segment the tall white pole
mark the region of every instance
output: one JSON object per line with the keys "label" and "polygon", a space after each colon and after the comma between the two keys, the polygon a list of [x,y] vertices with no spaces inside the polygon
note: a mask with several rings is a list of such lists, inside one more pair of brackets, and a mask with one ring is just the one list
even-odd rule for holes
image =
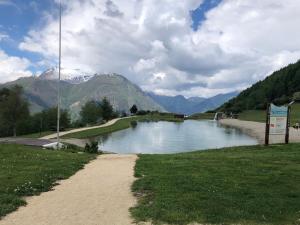
{"label": "tall white pole", "polygon": [[58,74],[58,80],[57,95],[58,99],[57,100],[57,149],[61,148],[60,147],[60,103],[61,105],[60,96],[60,89],[61,71],[61,17],[62,11],[61,0],[60,0],[59,5],[59,57]]}

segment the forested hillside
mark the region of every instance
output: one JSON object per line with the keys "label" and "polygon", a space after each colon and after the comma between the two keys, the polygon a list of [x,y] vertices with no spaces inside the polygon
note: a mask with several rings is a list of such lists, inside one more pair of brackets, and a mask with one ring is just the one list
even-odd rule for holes
{"label": "forested hillside", "polygon": [[300,92],[300,61],[296,62],[298,63],[288,65],[287,67],[283,68],[269,76],[264,80],[258,82],[251,87],[247,89],[242,92],[236,97],[227,102],[217,109],[219,111],[225,111],[240,112],[244,110],[262,109],[266,109],[268,103],[272,102],[278,105],[282,105],[291,101],[295,92]]}

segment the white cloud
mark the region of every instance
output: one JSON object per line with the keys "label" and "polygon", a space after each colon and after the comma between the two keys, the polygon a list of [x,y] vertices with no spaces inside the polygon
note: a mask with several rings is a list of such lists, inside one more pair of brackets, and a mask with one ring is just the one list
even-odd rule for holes
{"label": "white cloud", "polygon": [[0,33],[0,42],[4,40],[5,40],[9,39],[9,35],[8,35],[4,33]]}
{"label": "white cloud", "polygon": [[[300,58],[300,30],[296,28],[300,25],[300,17],[298,12],[300,2],[293,0],[277,0],[275,4],[273,0],[225,0],[217,7],[207,13],[207,19],[195,33],[191,28],[190,10],[197,8],[203,0],[178,1],[170,0],[137,0],[133,1],[115,0],[74,0],[64,2],[63,29],[63,67],[73,69],[79,68],[84,71],[93,71],[101,73],[109,73],[114,72],[122,74],[146,90],[169,94],[176,94],[208,96],[223,92],[242,89],[263,78],[271,72]],[[46,25],[42,27],[31,30],[20,45],[20,49],[41,53],[45,61],[53,63],[57,57],[57,42],[58,20],[48,13],[45,17]]]}
{"label": "white cloud", "polygon": [[31,63],[28,59],[16,57],[8,56],[4,51],[0,49],[0,83],[2,83],[15,80],[21,77],[27,77],[32,76],[32,74],[28,69]]}

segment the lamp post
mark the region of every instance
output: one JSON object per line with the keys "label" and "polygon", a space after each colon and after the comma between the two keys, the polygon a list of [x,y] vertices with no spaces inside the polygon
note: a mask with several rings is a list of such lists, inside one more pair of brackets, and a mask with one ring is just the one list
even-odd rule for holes
{"label": "lamp post", "polygon": [[61,17],[62,11],[61,0],[60,0],[59,5],[59,53],[58,78],[57,96],[58,100],[57,98],[57,149],[60,149],[60,103],[61,105],[60,96],[60,89],[61,71]]}

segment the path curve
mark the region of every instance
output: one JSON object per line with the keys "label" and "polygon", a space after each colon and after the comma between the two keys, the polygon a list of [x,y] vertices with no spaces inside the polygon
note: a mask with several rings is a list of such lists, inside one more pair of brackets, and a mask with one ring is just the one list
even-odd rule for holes
{"label": "path curve", "polygon": [[55,187],[53,191],[43,193],[39,196],[30,197],[27,200],[28,205],[19,209],[0,220],[0,225],[123,225],[132,224],[132,220],[130,217],[129,208],[135,205],[136,201],[131,192],[131,185],[134,181],[134,167],[137,155],[103,155],[85,166],[85,168],[66,180],[61,181],[59,185]]}
{"label": "path curve", "polygon": [[[74,133],[88,130],[93,129],[104,127],[106,127],[114,124],[118,121],[122,119],[128,118],[130,117],[125,117],[123,118],[118,118],[111,120],[104,124],[96,126],[80,128],[75,129],[67,131],[61,132],[60,131],[60,136],[64,136],[65,135]],[[39,138],[40,139],[53,139],[57,137],[57,134],[55,133],[50,135],[49,135]]]}

